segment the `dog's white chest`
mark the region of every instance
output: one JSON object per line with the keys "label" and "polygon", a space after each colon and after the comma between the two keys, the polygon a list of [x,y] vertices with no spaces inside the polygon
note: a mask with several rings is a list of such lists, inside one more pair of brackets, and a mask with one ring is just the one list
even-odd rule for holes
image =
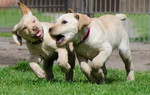
{"label": "dog's white chest", "polygon": [[83,57],[87,58],[91,60],[96,56],[98,55],[99,51],[98,49],[93,48],[88,45],[84,44],[80,44],[80,45],[75,46],[75,50],[78,56],[79,55]]}
{"label": "dog's white chest", "polygon": [[33,45],[31,44],[27,44],[29,50],[31,54],[37,55],[47,59],[47,58],[51,57],[54,53],[54,49],[52,49],[52,48],[47,46],[44,44]]}

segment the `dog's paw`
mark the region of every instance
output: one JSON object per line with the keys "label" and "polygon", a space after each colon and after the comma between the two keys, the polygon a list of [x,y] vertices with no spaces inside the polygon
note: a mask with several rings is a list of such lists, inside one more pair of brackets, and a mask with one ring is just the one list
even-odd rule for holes
{"label": "dog's paw", "polygon": [[66,63],[61,64],[63,63],[59,63],[59,66],[62,72],[67,73],[69,72],[71,68],[70,64]]}
{"label": "dog's paw", "polygon": [[93,76],[99,80],[100,80],[104,78],[104,74],[102,70],[100,69],[96,71],[94,70],[92,70],[92,72]]}
{"label": "dog's paw", "polygon": [[130,81],[134,81],[134,71],[130,71],[127,76],[127,79],[125,80]]}
{"label": "dog's paw", "polygon": [[39,79],[42,79],[46,77],[46,75],[44,71],[42,71],[38,74],[36,74]]}

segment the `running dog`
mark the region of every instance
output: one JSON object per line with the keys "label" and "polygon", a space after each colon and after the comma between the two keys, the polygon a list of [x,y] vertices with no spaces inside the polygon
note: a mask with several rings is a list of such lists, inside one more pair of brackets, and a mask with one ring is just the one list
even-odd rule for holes
{"label": "running dog", "polygon": [[[88,79],[89,81],[97,83],[102,83],[105,78],[107,73],[106,70],[105,64],[111,55],[114,49],[118,48],[119,49],[119,53],[122,59],[125,64],[125,68],[127,73],[127,80],[131,81],[134,80],[134,68],[132,64],[132,60],[131,53],[129,45],[129,42],[128,35],[123,24],[123,20],[127,18],[125,14],[110,15],[106,15],[96,18],[91,18],[86,15],[77,13],[73,13],[75,12],[69,8],[69,13],[65,14],[61,16],[57,19],[55,24],[49,30],[50,34],[55,38],[57,39],[56,42],[58,46],[62,46],[68,43],[69,42],[73,42],[73,43],[77,57],[80,63],[80,67],[82,71]],[[88,59],[92,61],[91,65],[88,64]]]}
{"label": "running dog", "polygon": [[[74,60],[75,60],[73,50],[69,49],[69,46],[67,47],[63,47],[59,48],[56,46],[56,41],[50,36],[48,31],[50,26],[51,28],[53,24],[44,22],[39,22],[39,21],[36,17],[32,15],[32,13],[28,7],[23,4],[19,2],[18,3],[18,4],[23,15],[23,16],[19,23],[15,25],[12,31],[14,41],[19,45],[22,45],[22,37],[26,42],[26,44],[30,53],[29,64],[31,68],[35,74],[38,78],[47,78],[45,79],[50,80],[54,77],[52,69],[53,65],[53,61],[57,59],[57,60],[62,71],[66,73],[66,80],[72,80],[73,76]],[[43,66],[44,70],[37,64],[43,62]],[[63,57],[65,56],[71,56],[72,58],[68,60],[68,57]],[[66,48],[69,50],[67,52]],[[69,64],[68,62],[69,60]]]}

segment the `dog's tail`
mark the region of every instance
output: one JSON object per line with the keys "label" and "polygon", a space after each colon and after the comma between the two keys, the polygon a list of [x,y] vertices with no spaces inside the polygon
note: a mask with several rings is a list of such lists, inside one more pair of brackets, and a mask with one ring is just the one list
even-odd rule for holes
{"label": "dog's tail", "polygon": [[124,14],[117,14],[114,16],[118,17],[123,21],[127,19],[127,16]]}

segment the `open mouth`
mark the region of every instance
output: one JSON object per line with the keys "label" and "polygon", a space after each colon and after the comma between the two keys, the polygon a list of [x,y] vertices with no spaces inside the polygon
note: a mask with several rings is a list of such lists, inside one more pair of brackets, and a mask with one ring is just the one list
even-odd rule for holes
{"label": "open mouth", "polygon": [[56,40],[56,44],[59,44],[63,42],[65,37],[64,35],[58,35],[54,37],[57,39]]}
{"label": "open mouth", "polygon": [[42,35],[42,31],[38,31],[36,34],[37,37],[41,37]]}
{"label": "open mouth", "polygon": [[38,30],[36,33],[36,37],[38,38],[42,38],[43,36],[43,31],[42,30]]}

